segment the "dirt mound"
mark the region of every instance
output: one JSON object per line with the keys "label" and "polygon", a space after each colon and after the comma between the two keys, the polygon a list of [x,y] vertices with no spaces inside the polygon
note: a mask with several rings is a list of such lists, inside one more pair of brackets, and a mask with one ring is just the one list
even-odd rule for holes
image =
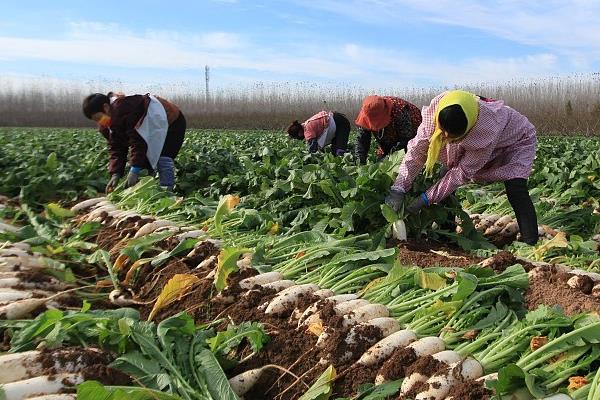
{"label": "dirt mound", "polygon": [[[478,263],[484,259],[476,257],[458,249],[452,248],[429,242],[424,242],[410,241],[405,243],[388,243],[388,247],[398,246],[398,259],[405,265],[414,265],[422,267],[434,267],[438,266],[463,268]],[[431,252],[433,250],[439,253]]]}
{"label": "dirt mound", "polygon": [[526,307],[530,310],[536,309],[540,305],[558,305],[562,307],[567,315],[572,315],[585,312],[600,312],[600,299],[584,293],[580,290],[571,288],[565,281],[570,275],[556,272],[555,270],[549,270],[547,273],[541,276],[530,277],[530,284],[528,289],[525,294]]}

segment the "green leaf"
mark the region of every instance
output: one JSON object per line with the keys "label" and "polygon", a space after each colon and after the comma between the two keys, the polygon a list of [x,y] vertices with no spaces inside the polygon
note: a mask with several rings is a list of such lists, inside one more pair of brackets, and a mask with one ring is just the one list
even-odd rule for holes
{"label": "green leaf", "polygon": [[74,212],[68,209],[63,208],[59,204],[55,203],[50,203],[45,206],[47,212],[49,216],[54,217],[59,220],[61,220],[72,217],[76,214]]}
{"label": "green leaf", "polygon": [[226,354],[241,343],[243,339],[247,339],[254,353],[258,352],[269,339],[269,338],[262,325],[256,322],[244,322],[239,325],[229,325],[226,331],[219,332],[213,337],[206,340],[209,347],[212,352]]}
{"label": "green leaf", "polygon": [[362,385],[359,389],[359,393],[355,400],[386,400],[391,396],[396,395],[399,391],[403,380],[394,380],[396,381],[391,381],[378,385],[370,384]]}
{"label": "green leaf", "polygon": [[498,378],[496,382],[492,386],[498,394],[507,394],[521,387],[525,386],[525,372],[515,364],[509,364],[499,370],[498,374]]}
{"label": "green leaf", "polygon": [[457,301],[465,299],[473,293],[477,287],[478,279],[473,275],[459,271],[458,276],[458,282],[459,284],[456,292],[452,298],[452,301]]}
{"label": "green leaf", "polygon": [[57,169],[58,165],[57,156],[55,152],[51,152],[48,156],[46,160],[45,167],[46,170],[50,171],[54,171]]}
{"label": "green leaf", "polygon": [[87,381],[77,386],[77,399],[82,400],[180,400],[181,398],[177,396],[145,388],[137,387],[104,386],[96,381]]}
{"label": "green leaf", "polygon": [[216,271],[214,283],[217,290],[222,291],[227,285],[227,279],[230,274],[238,271],[237,262],[239,258],[242,254],[250,252],[252,250],[247,248],[230,247],[228,248],[222,249],[218,257],[217,271]]}
{"label": "green leaf", "polygon": [[391,207],[384,203],[380,206],[382,214],[388,223],[393,223],[399,220],[400,219],[398,215]]}
{"label": "green leaf", "polygon": [[203,349],[196,357],[200,372],[204,375],[209,392],[214,399],[227,400],[238,400],[237,396],[231,387],[227,378],[214,354],[209,349]]}
{"label": "green leaf", "polygon": [[328,400],[332,393],[332,389],[331,385],[336,376],[336,372],[334,366],[330,365],[320,376],[310,388],[298,400]]}
{"label": "green leaf", "polygon": [[163,251],[152,260],[150,264],[154,267],[157,267],[163,264],[169,259],[173,257],[177,256],[192,249],[198,243],[199,239],[195,238],[187,238],[179,243],[175,248],[170,251]]}
{"label": "green leaf", "polygon": [[415,284],[424,289],[437,290],[447,286],[446,279],[442,277],[436,273],[431,273],[421,270],[416,273],[414,278],[415,280]]}

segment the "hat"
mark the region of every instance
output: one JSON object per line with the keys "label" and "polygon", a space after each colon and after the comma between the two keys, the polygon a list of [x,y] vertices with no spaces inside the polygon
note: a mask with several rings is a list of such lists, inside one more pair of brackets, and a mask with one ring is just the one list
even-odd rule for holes
{"label": "hat", "polygon": [[371,131],[379,131],[388,125],[391,120],[392,105],[390,100],[377,95],[370,95],[365,98],[359,113],[355,121],[356,125]]}

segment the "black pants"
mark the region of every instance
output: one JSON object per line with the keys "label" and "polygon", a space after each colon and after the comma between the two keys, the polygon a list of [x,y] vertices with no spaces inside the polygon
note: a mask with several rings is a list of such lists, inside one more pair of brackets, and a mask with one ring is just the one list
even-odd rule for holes
{"label": "black pants", "polygon": [[331,145],[331,150],[334,155],[340,155],[340,153],[346,152],[348,144],[351,125],[347,117],[343,113],[334,112],[333,117],[336,127],[335,136]]}
{"label": "black pants", "polygon": [[166,138],[161,152],[161,156],[168,157],[175,159],[183,144],[186,127],[186,120],[182,112],[179,116],[172,124],[169,125]]}
{"label": "black pants", "polygon": [[[505,187],[508,199],[515,213],[521,236],[522,241],[530,245],[534,245],[538,240],[538,225],[536,212],[527,188],[527,180],[522,178],[516,178],[504,182]],[[460,205],[460,203],[453,193],[440,203],[451,208]],[[453,230],[454,215],[450,215],[449,220],[441,226],[442,229]],[[442,175],[446,172],[444,168],[441,173]]]}
{"label": "black pants", "polygon": [[504,182],[508,199],[515,213],[522,239],[523,242],[532,245],[536,243],[538,239],[538,225],[536,212],[527,188],[527,180],[522,178],[516,178]]}

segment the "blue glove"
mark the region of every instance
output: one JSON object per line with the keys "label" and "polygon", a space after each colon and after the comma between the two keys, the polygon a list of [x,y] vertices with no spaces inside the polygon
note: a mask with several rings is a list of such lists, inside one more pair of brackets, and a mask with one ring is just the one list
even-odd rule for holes
{"label": "blue glove", "polygon": [[141,168],[136,166],[131,166],[130,170],[126,179],[125,185],[125,189],[136,185],[139,181],[139,173],[141,170]]}
{"label": "blue glove", "polygon": [[397,213],[400,209],[404,201],[404,193],[396,189],[391,189],[389,195],[385,197],[385,203],[390,207]]}
{"label": "blue glove", "polygon": [[175,169],[174,160],[169,157],[161,156],[158,161],[157,166],[159,177],[159,183],[161,187],[173,188],[175,184]]}
{"label": "blue glove", "polygon": [[407,209],[408,213],[414,214],[418,213],[424,206],[428,206],[429,205],[429,201],[428,197],[425,192],[421,194],[421,195],[411,202]]}

